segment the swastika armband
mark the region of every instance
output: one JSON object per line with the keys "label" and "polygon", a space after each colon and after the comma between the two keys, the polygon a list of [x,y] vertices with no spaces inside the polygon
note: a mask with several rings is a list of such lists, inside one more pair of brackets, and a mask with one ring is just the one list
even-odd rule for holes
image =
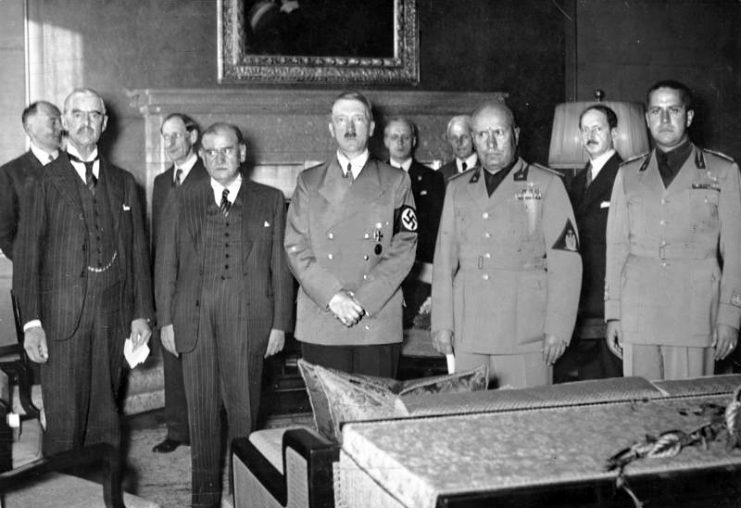
{"label": "swastika armband", "polygon": [[574,227],[570,219],[567,219],[566,223],[561,233],[553,245],[551,249],[575,252],[579,252],[578,238]]}
{"label": "swastika armband", "polygon": [[415,209],[406,205],[404,205],[394,211],[394,234],[401,232],[417,233],[418,227],[418,219],[416,215]]}

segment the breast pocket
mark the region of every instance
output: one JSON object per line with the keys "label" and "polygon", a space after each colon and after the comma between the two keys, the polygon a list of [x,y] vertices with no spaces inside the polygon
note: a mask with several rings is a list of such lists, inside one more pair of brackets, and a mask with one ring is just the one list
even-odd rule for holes
{"label": "breast pocket", "polygon": [[720,191],[712,189],[700,188],[696,189],[694,188],[689,190],[690,209],[689,210],[692,230],[716,230],[719,226],[718,208]]}

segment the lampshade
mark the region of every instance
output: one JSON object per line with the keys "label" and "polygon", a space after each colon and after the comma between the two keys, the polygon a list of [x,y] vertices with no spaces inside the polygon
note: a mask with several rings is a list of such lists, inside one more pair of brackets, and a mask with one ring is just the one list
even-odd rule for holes
{"label": "lampshade", "polygon": [[589,106],[597,103],[610,107],[616,114],[618,119],[617,134],[614,147],[624,160],[645,153],[649,150],[649,146],[643,105],[639,103],[604,101],[599,100],[604,94],[597,90],[597,100],[588,102],[575,102],[563,103],[556,106],[553,124],[549,154],[549,167],[557,169],[566,169],[582,167],[586,164],[588,157],[581,144],[579,128],[579,115]]}

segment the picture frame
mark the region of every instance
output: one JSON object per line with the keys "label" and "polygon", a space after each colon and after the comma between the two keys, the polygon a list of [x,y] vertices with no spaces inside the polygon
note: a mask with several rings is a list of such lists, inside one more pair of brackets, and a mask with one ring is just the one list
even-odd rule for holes
{"label": "picture frame", "polygon": [[218,0],[218,81],[223,84],[238,83],[298,83],[372,85],[416,85],[419,81],[419,41],[416,0],[368,0],[361,2],[350,0]]}

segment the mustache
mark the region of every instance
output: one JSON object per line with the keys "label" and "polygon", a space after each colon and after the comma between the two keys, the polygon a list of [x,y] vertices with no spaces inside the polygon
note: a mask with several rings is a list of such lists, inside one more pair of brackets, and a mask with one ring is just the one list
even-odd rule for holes
{"label": "mustache", "polygon": [[356,138],[357,136],[355,132],[347,132],[344,134],[344,138]]}

